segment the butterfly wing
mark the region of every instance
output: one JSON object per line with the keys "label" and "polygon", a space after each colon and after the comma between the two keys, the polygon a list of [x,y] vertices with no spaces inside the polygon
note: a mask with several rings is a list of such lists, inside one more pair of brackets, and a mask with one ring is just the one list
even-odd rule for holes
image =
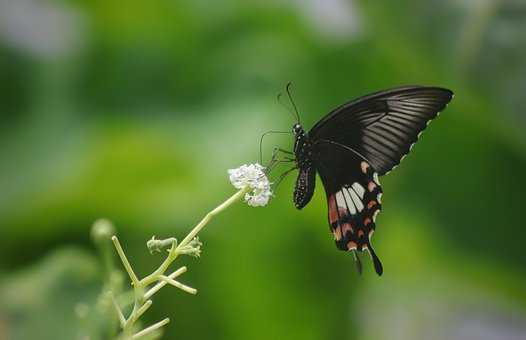
{"label": "butterfly wing", "polygon": [[384,270],[371,244],[371,238],[375,229],[375,218],[381,207],[381,200],[382,190],[376,172],[368,162],[350,149],[343,146],[327,142],[319,142],[314,145],[314,161],[324,186],[328,202],[328,217],[330,229],[334,236],[337,248],[346,251],[362,251],[367,250],[371,255],[377,274],[381,275]]}
{"label": "butterfly wing", "polygon": [[454,94],[449,90],[435,87],[409,86],[379,92],[354,100],[335,109],[317,123],[308,134],[313,146],[315,164],[324,185],[328,202],[328,216],[330,227],[338,248],[347,251],[369,251],[377,273],[381,276],[383,268],[371,244],[371,238],[375,228],[375,217],[381,209],[381,199],[382,191],[378,177],[393,169],[409,151],[427,125],[449,102]]}
{"label": "butterfly wing", "polygon": [[359,98],[335,109],[318,122],[309,132],[309,136],[312,141],[329,141],[343,145],[352,149],[370,164],[382,176],[394,168],[409,151],[427,125],[449,102],[453,95],[452,91],[436,87],[414,86],[406,86],[383,91]]}

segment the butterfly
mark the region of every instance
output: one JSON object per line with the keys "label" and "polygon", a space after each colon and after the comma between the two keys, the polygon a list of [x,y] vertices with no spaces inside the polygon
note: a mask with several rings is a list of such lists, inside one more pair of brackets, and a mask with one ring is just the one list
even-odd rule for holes
{"label": "butterfly", "polygon": [[338,249],[352,252],[360,274],[362,266],[357,253],[366,251],[370,254],[376,273],[382,275],[383,267],[371,244],[371,238],[376,228],[376,218],[382,207],[382,188],[378,178],[394,169],[410,151],[421,133],[431,121],[443,110],[453,97],[453,92],[445,88],[425,86],[407,86],[394,88],[370,94],[348,102],[333,110],[320,120],[307,133],[300,123],[296,106],[292,100],[288,84],[287,92],[296,112],[297,122],[293,125],[294,143],[293,156],[298,173],[293,196],[295,207],[300,210],[307,205],[313,196],[317,173],[320,177],[325,191],[328,204],[328,223]]}

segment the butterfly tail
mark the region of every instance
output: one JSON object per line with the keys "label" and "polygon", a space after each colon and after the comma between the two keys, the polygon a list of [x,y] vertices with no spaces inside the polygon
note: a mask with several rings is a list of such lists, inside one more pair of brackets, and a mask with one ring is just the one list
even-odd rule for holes
{"label": "butterfly tail", "polygon": [[380,276],[383,274],[383,268],[382,264],[380,260],[376,254],[373,248],[369,243],[367,248],[371,256],[371,258],[373,262],[376,273]]}
{"label": "butterfly tail", "polygon": [[362,264],[360,259],[356,251],[354,249],[353,252],[353,256],[355,261],[357,271],[361,276],[362,272]]}

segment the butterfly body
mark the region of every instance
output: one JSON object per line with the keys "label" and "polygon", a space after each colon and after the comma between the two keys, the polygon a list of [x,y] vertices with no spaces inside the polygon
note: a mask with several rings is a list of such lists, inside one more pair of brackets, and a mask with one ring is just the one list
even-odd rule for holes
{"label": "butterfly body", "polygon": [[293,127],[293,131],[295,135],[295,140],[294,151],[297,167],[299,171],[294,192],[294,203],[297,209],[302,209],[310,200],[314,192],[316,171],[314,161],[312,157],[313,153],[312,143],[310,141],[308,135],[300,124],[295,124]]}
{"label": "butterfly body", "polygon": [[381,198],[383,193],[378,176],[386,174],[400,163],[401,159],[409,152],[419,135],[426,126],[451,99],[453,94],[450,90],[435,87],[415,86],[407,86],[379,92],[355,100],[338,107],[323,118],[307,133],[299,123],[292,126],[295,137],[294,150],[296,165],[299,171],[294,192],[294,205],[300,210],[308,204],[313,195],[317,173],[319,174],[325,190],[328,203],[328,223],[338,249],[353,252],[357,260],[356,252],[369,251],[376,271],[380,276],[383,272],[383,267],[371,244],[371,238],[376,228],[376,218],[382,207]]}

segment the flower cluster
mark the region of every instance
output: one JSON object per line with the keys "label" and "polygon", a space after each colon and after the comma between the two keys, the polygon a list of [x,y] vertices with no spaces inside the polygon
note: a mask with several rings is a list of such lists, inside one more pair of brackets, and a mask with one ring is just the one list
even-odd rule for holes
{"label": "flower cluster", "polygon": [[264,167],[257,163],[255,164],[243,165],[238,168],[228,170],[230,180],[233,186],[238,189],[251,188],[250,192],[246,193],[244,198],[248,205],[255,207],[258,206],[265,206],[272,196],[271,187],[268,178],[264,172]]}

